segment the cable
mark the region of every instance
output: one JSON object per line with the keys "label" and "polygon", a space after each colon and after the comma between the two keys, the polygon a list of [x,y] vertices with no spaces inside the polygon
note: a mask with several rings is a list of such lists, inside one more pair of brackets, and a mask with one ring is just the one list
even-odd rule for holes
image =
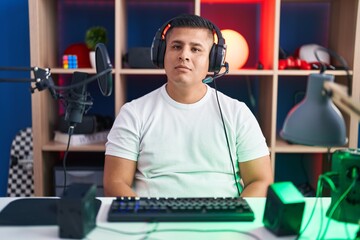
{"label": "cable", "polygon": [[259,237],[252,233],[238,230],[228,229],[189,229],[183,228],[175,229],[177,228],[171,229],[172,228],[166,229],[157,229],[158,225],[158,223],[156,223],[156,224],[152,230],[135,232],[120,231],[120,230],[99,226],[95,227],[102,230],[109,231],[126,235],[141,235],[145,234],[145,239],[149,237],[150,235],[151,234],[165,232],[186,232],[205,233],[212,233],[229,232],[238,233],[242,235],[246,235],[256,240],[261,240]]}
{"label": "cable", "polygon": [[61,86],[53,85],[51,87],[56,90],[69,90],[78,87],[82,86],[91,82],[106,74],[107,74],[112,71],[112,69],[108,69],[104,71],[89,78],[88,78],[81,82],[65,86]]}
{"label": "cable", "polygon": [[66,190],[67,186],[67,176],[66,163],[67,157],[69,150],[69,148],[71,140],[71,136],[73,135],[75,127],[75,124],[73,124],[69,126],[68,133],[68,141],[66,150],[64,155],[63,162],[63,169],[64,177],[63,190],[63,194]]}
{"label": "cable", "polygon": [[[320,229],[318,233],[318,235],[316,239],[320,239],[319,238],[321,232],[323,221],[323,209],[321,197],[322,197],[323,184],[323,180],[329,181],[333,181],[328,177],[337,174],[336,172],[329,172],[319,176],[317,183],[316,198],[312,211],[307,222],[305,226],[300,232],[297,236],[296,239],[299,239],[304,232],[305,232],[311,221],[314,215],[319,198],[320,200],[320,209],[321,213],[320,224]],[[333,183],[328,185],[333,186],[335,187],[336,186]]]}
{"label": "cable", "polygon": [[349,186],[339,198],[335,203],[330,211],[328,218],[328,220],[326,226],[322,235],[320,239],[324,239],[326,235],[327,231],[328,228],[333,215],[335,211],[339,206],[342,201],[347,197],[350,192],[354,187],[356,183],[357,179],[358,178],[354,178],[352,182]]}
{"label": "cable", "polygon": [[296,238],[296,240],[300,238],[303,233],[304,233],[311,221],[315,212],[316,206],[319,198],[317,197],[316,197],[314,205],[312,211],[308,220],[305,226],[296,237],[295,240]]}
{"label": "cable", "polygon": [[328,172],[319,176],[320,180],[321,180],[325,181],[333,192],[338,190],[336,188],[336,187],[333,181],[333,180],[329,177],[334,176],[340,175],[336,172]]}
{"label": "cable", "polygon": [[256,100],[252,91],[250,78],[249,76],[245,76],[247,85],[247,89],[248,93],[251,106],[254,111],[256,107]]}
{"label": "cable", "polygon": [[214,79],[213,81],[215,90],[216,98],[220,114],[223,127],[226,140],[228,150],[231,163],[233,174],[234,179],[237,190],[239,196],[241,196],[241,192],[239,186],[239,184],[237,180],[236,173],[232,156],[231,151],[230,145],[229,142],[226,128],[225,123],[223,116],[221,107],[220,102],[218,97],[218,93],[216,85],[216,80]]}
{"label": "cable", "polygon": [[141,240],[145,240],[148,239],[151,233],[156,231],[159,225],[159,222],[155,222],[155,225],[152,230],[148,231],[146,234]]}
{"label": "cable", "polygon": [[323,47],[318,47],[320,48],[315,49],[314,53],[316,58],[321,65],[321,68],[320,73],[323,73],[326,69],[326,65],[320,59],[318,55],[318,51],[323,51],[328,53],[334,57],[341,63],[346,73],[347,80],[348,84],[348,95],[351,96],[352,90],[351,84],[352,78],[351,74],[349,72],[349,68],[347,63],[346,60],[335,52],[327,48]]}

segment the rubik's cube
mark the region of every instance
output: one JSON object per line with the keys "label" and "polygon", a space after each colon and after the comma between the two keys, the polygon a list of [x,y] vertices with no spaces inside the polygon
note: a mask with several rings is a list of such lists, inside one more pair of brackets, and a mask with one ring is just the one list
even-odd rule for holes
{"label": "rubik's cube", "polygon": [[66,69],[71,69],[78,68],[78,64],[77,57],[76,55],[63,55],[63,68]]}

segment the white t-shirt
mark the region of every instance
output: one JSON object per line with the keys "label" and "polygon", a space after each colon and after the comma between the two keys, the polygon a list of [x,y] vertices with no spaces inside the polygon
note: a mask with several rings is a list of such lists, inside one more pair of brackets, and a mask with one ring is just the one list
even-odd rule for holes
{"label": "white t-shirt", "polygon": [[[123,105],[108,136],[105,154],[137,161],[137,170],[135,176],[133,188],[138,196],[145,197],[232,197],[239,196],[237,192],[227,143],[214,89],[208,86],[206,95],[199,101],[193,104],[182,104],[175,101],[168,95],[164,84],[163,86],[144,96]],[[238,162],[243,162],[261,157],[269,154],[268,148],[256,118],[245,104],[218,92],[219,99],[224,119],[232,157],[236,171],[239,171]]]}

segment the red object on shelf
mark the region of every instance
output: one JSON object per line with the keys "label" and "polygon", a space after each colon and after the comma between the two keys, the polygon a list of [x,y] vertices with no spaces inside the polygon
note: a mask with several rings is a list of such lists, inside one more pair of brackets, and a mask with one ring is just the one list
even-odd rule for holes
{"label": "red object on shelf", "polygon": [[298,58],[297,58],[292,57],[292,56],[285,59],[281,59],[280,58],[278,67],[280,70],[287,69],[298,69],[307,70],[311,70],[311,65],[305,61]]}
{"label": "red object on shelf", "polygon": [[71,45],[64,51],[64,55],[76,55],[77,57],[78,64],[78,68],[91,68],[90,60],[89,55],[90,50],[88,48],[85,43],[77,43]]}
{"label": "red object on shelf", "polygon": [[201,3],[261,3],[267,0],[202,0]]}

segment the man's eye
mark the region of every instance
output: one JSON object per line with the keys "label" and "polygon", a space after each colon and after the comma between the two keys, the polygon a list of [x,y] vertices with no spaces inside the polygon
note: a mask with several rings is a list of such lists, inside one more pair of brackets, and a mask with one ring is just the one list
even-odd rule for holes
{"label": "man's eye", "polygon": [[202,50],[198,48],[192,48],[192,51],[195,52],[200,52]]}
{"label": "man's eye", "polygon": [[178,45],[173,45],[172,48],[175,49],[180,49],[182,47]]}

